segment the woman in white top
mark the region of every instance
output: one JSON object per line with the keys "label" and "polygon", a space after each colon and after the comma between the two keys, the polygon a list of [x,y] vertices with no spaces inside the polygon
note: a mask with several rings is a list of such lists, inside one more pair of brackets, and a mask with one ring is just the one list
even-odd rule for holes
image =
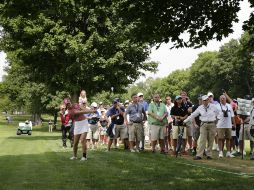
{"label": "woman in white top", "polygon": [[87,103],[86,91],[84,90],[82,90],[80,94],[79,101],[79,105],[84,105],[82,104]]}

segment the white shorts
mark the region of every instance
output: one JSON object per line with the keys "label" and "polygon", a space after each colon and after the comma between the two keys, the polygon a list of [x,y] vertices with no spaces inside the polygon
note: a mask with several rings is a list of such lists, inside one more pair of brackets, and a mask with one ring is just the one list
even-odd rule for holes
{"label": "white shorts", "polygon": [[75,121],[74,124],[74,135],[82,134],[89,131],[88,119],[87,121],[87,119],[85,120],[79,121]]}

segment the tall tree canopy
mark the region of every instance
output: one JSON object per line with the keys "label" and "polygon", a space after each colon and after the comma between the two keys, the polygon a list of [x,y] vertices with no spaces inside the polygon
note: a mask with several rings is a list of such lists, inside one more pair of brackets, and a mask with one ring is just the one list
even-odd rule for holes
{"label": "tall tree canopy", "polygon": [[119,11],[121,16],[127,24],[133,22],[135,26],[134,30],[135,30],[136,35],[132,36],[138,41],[142,40],[152,44],[173,42],[173,47],[198,47],[207,44],[209,40],[215,39],[220,40],[224,37],[233,32],[232,27],[234,22],[238,22],[237,14],[240,9],[240,2],[243,0],[172,0],[168,1],[162,0],[141,0],[139,1],[125,0],[119,2]]}
{"label": "tall tree canopy", "polygon": [[41,1],[25,0],[16,1],[14,0],[6,0],[1,2],[0,7],[0,21],[3,28],[1,32],[1,49],[7,53],[7,60],[11,54],[13,59],[19,60],[19,65],[26,66],[34,73],[35,77],[30,78],[35,82],[44,82],[49,89],[63,89],[77,93],[82,87],[88,90],[88,94],[102,90],[109,90],[113,85],[115,91],[120,91],[127,85],[134,82],[142,73],[142,70],[153,71],[157,68],[157,63],[146,63],[150,50],[149,46],[144,42],[134,42],[130,40],[132,28],[132,23],[126,25],[118,16],[115,10],[115,3],[110,1],[104,1],[90,0],[86,1],[62,0],[45,0]]}

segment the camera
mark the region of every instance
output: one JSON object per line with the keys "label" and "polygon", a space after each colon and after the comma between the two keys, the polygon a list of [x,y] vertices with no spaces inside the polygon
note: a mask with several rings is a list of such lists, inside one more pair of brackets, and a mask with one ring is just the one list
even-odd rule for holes
{"label": "camera", "polygon": [[228,117],[228,113],[227,110],[221,110],[223,111],[223,115],[224,117]]}
{"label": "camera", "polygon": [[225,93],[226,92],[225,89],[221,89],[222,93]]}

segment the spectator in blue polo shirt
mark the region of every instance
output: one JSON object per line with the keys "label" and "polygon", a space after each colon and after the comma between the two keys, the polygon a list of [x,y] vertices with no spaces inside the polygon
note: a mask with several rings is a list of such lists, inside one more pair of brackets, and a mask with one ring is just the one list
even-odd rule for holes
{"label": "spectator in blue polo shirt", "polygon": [[124,124],[124,115],[125,109],[124,107],[120,105],[119,99],[114,99],[113,102],[113,106],[106,112],[107,117],[111,117],[111,123],[109,127],[109,129],[111,129],[115,127],[115,134],[114,136],[110,134],[108,134],[110,137],[110,139],[108,143],[108,150],[109,152],[114,139],[117,139],[120,135],[120,139],[124,142],[125,148],[126,150],[128,147],[128,132],[127,128]]}

